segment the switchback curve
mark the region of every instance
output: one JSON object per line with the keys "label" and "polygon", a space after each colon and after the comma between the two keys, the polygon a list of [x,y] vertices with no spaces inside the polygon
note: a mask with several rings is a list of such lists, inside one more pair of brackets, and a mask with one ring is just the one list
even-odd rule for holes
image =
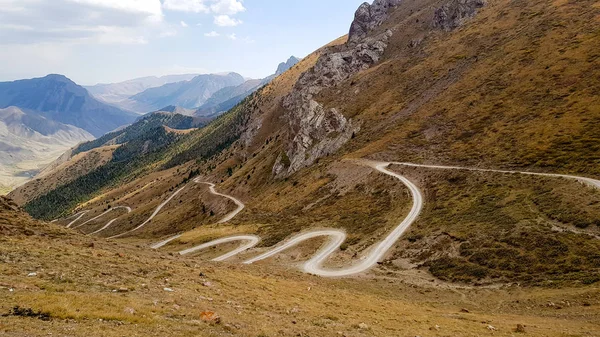
{"label": "switchback curve", "polygon": [[[362,257],[359,262],[342,269],[325,269],[323,265],[329,257],[337,251],[346,239],[345,231],[334,229],[314,230],[296,236],[258,256],[243,262],[248,265],[274,256],[305,241],[320,237],[328,237],[329,241],[309,260],[302,265],[302,270],[307,273],[325,277],[340,277],[354,275],[368,270],[384,257],[397,241],[416,220],[423,209],[423,197],[418,188],[409,180],[403,176],[389,170],[388,167],[393,164],[402,166],[452,170],[461,170],[510,174],[519,174],[571,179],[581,182],[595,188],[600,189],[600,180],[570,175],[474,168],[453,166],[430,165],[396,162],[377,162],[362,160],[360,162],[373,168],[380,172],[393,177],[399,180],[408,187],[413,199],[413,205],[407,217],[390,233],[380,242],[367,249],[367,254]],[[254,235],[238,235],[214,240],[180,252],[179,255],[186,255],[225,243],[236,242],[245,243],[238,248],[228,253],[213,259],[213,261],[223,261],[254,247],[259,243],[260,238]],[[244,204],[234,197],[217,192],[213,183],[201,182],[198,178],[193,182],[208,184],[211,193],[231,200],[237,205],[236,209],[225,216],[219,223],[225,223],[232,219],[244,209]],[[133,232],[141,228],[151,221],[169,201],[182,191],[186,187],[182,187],[172,195],[156,209],[149,219],[139,226],[127,232],[111,237],[116,238]],[[151,246],[154,249],[158,249],[181,237],[181,233]],[[66,226],[70,227],[84,216],[88,211],[84,211],[71,216],[77,218]],[[111,225],[117,219],[113,219],[102,230]],[[107,213],[107,211],[99,216],[86,222],[92,221]]]}

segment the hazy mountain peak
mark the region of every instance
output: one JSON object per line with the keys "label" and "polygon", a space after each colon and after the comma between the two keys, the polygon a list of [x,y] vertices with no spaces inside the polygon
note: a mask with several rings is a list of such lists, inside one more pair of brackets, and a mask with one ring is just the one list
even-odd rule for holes
{"label": "hazy mountain peak", "polygon": [[299,62],[300,62],[300,59],[294,56],[292,56],[285,62],[280,63],[277,69],[276,74],[277,75],[279,75],[283,73],[291,68]]}
{"label": "hazy mountain peak", "polygon": [[188,81],[184,81],[166,84],[162,86],[148,89],[140,93],[130,97],[131,109],[135,111],[141,111],[146,112],[155,111],[163,107],[171,105],[188,109],[196,108],[202,105],[215,93],[224,88],[240,85],[246,81],[243,76],[235,72],[231,72],[224,75],[212,74],[207,74],[199,75]]}
{"label": "hazy mountain peak", "polygon": [[99,102],[90,96],[86,89],[78,85],[64,75],[56,74],[51,74],[44,77],[8,82],[0,82],[0,108],[6,108],[12,106],[25,110],[31,115],[33,114],[47,118],[48,120],[76,126],[90,132],[96,136],[100,136],[120,126],[128,124],[134,120],[134,116],[117,108]]}
{"label": "hazy mountain peak", "polygon": [[58,81],[62,81],[67,82],[74,83],[74,82],[64,75],[60,74],[49,74],[42,78],[44,79]]}
{"label": "hazy mountain peak", "polygon": [[33,174],[58,157],[62,153],[78,143],[90,140],[94,138],[91,134],[84,130],[71,125],[66,125],[38,115],[32,112],[27,112],[12,106],[5,109],[0,109],[0,188],[13,187],[27,181]]}

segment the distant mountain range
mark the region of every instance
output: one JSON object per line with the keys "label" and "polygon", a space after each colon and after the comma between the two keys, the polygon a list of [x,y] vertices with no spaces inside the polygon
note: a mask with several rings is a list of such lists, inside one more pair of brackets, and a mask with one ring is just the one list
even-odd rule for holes
{"label": "distant mountain range", "polygon": [[152,88],[130,97],[129,102],[122,107],[128,108],[134,111],[148,112],[155,111],[169,105],[177,106],[190,109],[198,107],[202,105],[216,92],[225,87],[236,86],[245,82],[244,77],[236,73],[229,73],[225,75],[209,74],[196,76],[192,80],[166,84],[156,88]]}
{"label": "distant mountain range", "polygon": [[28,112],[28,114],[44,117],[49,120],[75,126],[87,131],[96,137],[98,137],[119,127],[132,123],[137,118],[135,114],[98,101],[89,94],[87,90],[62,75],[49,75],[45,77],[9,82],[0,82],[0,109],[14,106]]}
{"label": "distant mountain range", "polygon": [[292,56],[285,62],[280,63],[277,68],[276,73],[263,79],[255,80],[249,80],[238,86],[224,88],[218,91],[201,106],[197,110],[195,114],[197,116],[208,116],[226,112],[238,104],[244,99],[265,85],[271,82],[276,77],[282,74],[301,61],[296,57]]}
{"label": "distant mountain range", "polygon": [[162,86],[166,84],[191,80],[199,74],[186,74],[182,75],[171,75],[159,77],[153,76],[134,79],[118,83],[108,84],[99,84],[92,86],[83,87],[92,95],[96,98],[107,103],[119,105],[119,103],[127,100],[131,97],[148,89]]}
{"label": "distant mountain range", "polygon": [[[245,98],[289,69],[299,62],[298,58],[292,56],[285,62],[279,64],[275,73],[263,79],[248,79],[237,73],[227,73],[196,75],[178,75],[159,77],[147,77],[114,84],[102,84],[86,87],[97,99],[107,102],[120,108],[140,114],[144,114],[162,109],[167,106],[172,106],[195,111],[194,116],[208,116],[218,114],[229,110],[239,103]],[[190,114],[189,111],[180,111],[177,113]]]}
{"label": "distant mountain range", "polygon": [[[180,75],[140,78],[113,84],[100,84],[84,88],[62,75],[52,74],[44,77],[0,83],[0,188],[3,192],[29,179],[64,152],[82,142],[100,138],[95,142],[104,144],[106,138],[120,133],[125,127],[137,121],[152,122],[157,125],[162,123],[170,128],[193,127],[201,126],[239,104],[242,100],[298,63],[299,59],[292,56],[288,61],[279,64],[275,73],[263,79],[247,79],[236,73],[197,75]],[[155,111],[162,112],[151,119],[140,119],[140,115]],[[179,125],[179,117],[166,117],[170,115],[191,117],[181,119],[183,124]],[[126,134],[130,134],[140,128],[132,127]]]}
{"label": "distant mountain range", "polygon": [[89,94],[87,90],[62,75],[49,75],[45,77],[9,82],[0,82],[0,194],[26,181],[66,151],[79,143],[91,140],[113,130],[133,122],[138,115],[98,101]]}
{"label": "distant mountain range", "polygon": [[4,189],[6,191],[10,188],[25,182],[33,176],[40,170],[70,148],[82,142],[94,139],[93,135],[83,129],[53,121],[33,113],[27,113],[17,107],[10,107],[6,109],[0,109],[0,167],[0,190]]}

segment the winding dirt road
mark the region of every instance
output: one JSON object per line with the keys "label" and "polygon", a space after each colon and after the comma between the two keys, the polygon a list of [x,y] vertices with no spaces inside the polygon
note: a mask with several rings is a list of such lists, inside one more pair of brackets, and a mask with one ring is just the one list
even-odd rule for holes
{"label": "winding dirt road", "polygon": [[[94,235],[99,233],[109,228],[118,218],[115,218],[107,223],[106,225],[99,229],[93,232],[88,234],[89,235]],[[131,213],[132,211],[131,207],[123,206],[121,207],[116,207],[111,210],[122,209],[124,209],[128,212],[126,213]],[[105,214],[109,212],[110,210],[104,213],[97,217],[100,217]]]}
{"label": "winding dirt road", "polygon": [[410,167],[428,168],[433,169],[456,170],[471,171],[486,172],[508,174],[519,174],[528,175],[549,177],[558,178],[563,178],[571,180],[575,180],[588,185],[592,187],[600,189],[600,180],[584,177],[569,175],[560,174],[542,173],[523,171],[512,171],[504,170],[486,169],[463,167],[451,166],[429,165],[409,163],[397,162],[391,162],[390,164],[405,166]]}
{"label": "winding dirt road", "polygon": [[133,229],[128,231],[108,238],[108,239],[112,239],[121,237],[132,233],[142,228],[148,224],[170,201],[182,191],[186,188],[184,186],[171,195],[169,198],[159,205],[148,219],[140,225]]}
{"label": "winding dirt road", "polygon": [[[244,264],[250,264],[270,258],[305,241],[320,237],[329,237],[328,242],[309,260],[302,264],[302,268],[304,272],[324,277],[341,277],[355,275],[367,271],[382,260],[400,238],[417,219],[423,208],[423,197],[417,186],[405,177],[387,169],[391,165],[437,169],[475,171],[508,174],[519,174],[571,179],[600,189],[600,181],[590,178],[567,175],[486,169],[393,162],[376,162],[361,160],[361,164],[369,166],[382,173],[400,180],[409,190],[412,196],[413,205],[407,217],[391,232],[381,241],[366,249],[363,256],[355,263],[348,267],[340,269],[326,269],[323,265],[332,255],[339,251],[346,238],[346,234],[343,230],[333,229],[313,230],[296,236],[267,251],[262,254],[244,262]],[[227,243],[240,242],[240,246],[234,250],[216,258],[212,261],[224,261],[250,249],[255,247],[260,241],[260,237],[253,235],[238,235],[214,240],[179,252],[180,255],[188,255],[208,248]],[[209,185],[209,189],[212,194],[226,198],[234,202],[237,206],[236,210],[229,213],[217,223],[225,223],[231,220],[245,208],[244,204],[239,200],[231,196],[217,192],[213,183],[201,182],[198,177],[193,183]],[[140,229],[146,225],[177,195],[186,187],[184,186],[159,205],[151,216],[144,223],[129,231],[110,238],[116,238],[124,236]],[[179,234],[152,245],[152,249],[158,249],[183,236]],[[113,210],[124,208],[130,212],[130,207],[117,207],[85,222],[75,228],[80,227],[103,216]],[[71,216],[77,218],[67,225],[68,229],[88,212],[84,211]],[[108,228],[117,219],[113,219],[105,226],[92,234],[96,234]]]}
{"label": "winding dirt road", "polygon": [[76,219],[69,223],[66,227],[67,228],[71,228],[73,224],[80,220],[82,217],[86,215],[89,211],[82,211],[66,219],[71,219],[76,217]]}
{"label": "winding dirt road", "polygon": [[[83,223],[71,228],[75,229],[79,228],[85,225],[102,217],[107,214],[117,210],[124,209],[129,213],[132,211],[130,207],[124,206],[118,206],[120,207],[115,207],[107,210],[99,215],[84,222]],[[106,225],[102,230],[110,226]],[[80,219],[78,217],[78,219],[76,221]]]}
{"label": "winding dirt road", "polygon": [[397,241],[417,219],[421,212],[423,207],[423,197],[419,189],[409,180],[403,176],[388,170],[389,163],[370,163],[371,166],[380,172],[393,177],[399,180],[407,186],[412,196],[413,201],[413,205],[407,217],[382,241],[367,249],[368,253],[361,258],[359,262],[349,267],[342,269],[325,269],[323,265],[331,255],[338,251],[343,243],[346,239],[346,234],[342,231],[333,229],[309,232],[298,236],[290,240],[282,245],[248,261],[243,263],[250,264],[273,256],[304,241],[323,236],[329,236],[330,240],[321,250],[302,266],[303,272],[325,277],[340,277],[358,274],[368,270],[375,265],[387,254]]}
{"label": "winding dirt road", "polygon": [[[211,194],[223,197],[229,199],[235,203],[237,207],[235,210],[229,213],[217,223],[220,224],[228,222],[231,220],[245,208],[245,205],[239,200],[231,196],[220,193],[215,190],[215,184],[208,182],[203,182],[196,178],[193,182],[199,184],[204,184],[209,185],[209,190]],[[161,241],[150,246],[150,248],[155,249],[159,249],[170,243],[175,240],[179,239],[183,234],[178,234]],[[205,248],[197,249],[195,250],[200,250]],[[241,241],[239,240],[231,240],[234,241]],[[187,254],[191,252],[185,253]]]}

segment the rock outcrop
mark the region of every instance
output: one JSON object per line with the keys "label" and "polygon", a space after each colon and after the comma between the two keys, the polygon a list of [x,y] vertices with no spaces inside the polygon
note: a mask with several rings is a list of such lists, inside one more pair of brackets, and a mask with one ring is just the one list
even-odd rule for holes
{"label": "rock outcrop", "polygon": [[[272,170],[273,174],[278,177],[285,177],[313,164],[320,158],[335,153],[361,129],[355,121],[348,119],[335,108],[327,109],[316,100],[316,96],[324,89],[334,87],[359,72],[367,69],[379,62],[385,51],[392,33],[391,29],[375,35],[374,30],[390,18],[390,9],[402,4],[402,0],[375,0],[372,5],[364,2],[357,11],[350,30],[348,43],[343,46],[326,50],[318,60],[313,68],[302,74],[291,93],[283,99],[283,105],[286,111],[285,118],[288,124],[288,138],[285,144],[285,151],[280,154]],[[434,12],[434,27],[448,30],[454,29],[476,14],[478,9],[485,5],[484,0],[450,0]],[[421,40],[414,40],[413,47],[420,44]]]}
{"label": "rock outcrop", "polygon": [[324,89],[335,86],[358,72],[365,70],[380,61],[392,32],[388,30],[384,33],[374,37],[364,38],[352,45],[345,45],[341,51],[332,50],[323,54],[312,69],[302,74],[291,93],[283,101],[289,128],[286,151],[280,155],[273,169],[273,173],[279,177],[287,176],[304,167],[310,166],[320,158],[336,152],[360,130],[360,126],[350,119],[348,119],[336,109],[325,109],[314,97]]}
{"label": "rock outcrop", "polygon": [[454,30],[463,24],[465,20],[472,18],[476,14],[478,9],[479,9],[486,5],[484,0],[452,0],[436,10],[434,15],[433,26],[436,28],[448,31]]}
{"label": "rock outcrop", "polygon": [[372,5],[367,3],[363,3],[356,12],[354,21],[352,22],[349,34],[349,43],[351,44],[356,43],[366,37],[370,31],[383,23],[387,19],[388,15],[389,9],[398,6],[402,0],[375,0]]}

